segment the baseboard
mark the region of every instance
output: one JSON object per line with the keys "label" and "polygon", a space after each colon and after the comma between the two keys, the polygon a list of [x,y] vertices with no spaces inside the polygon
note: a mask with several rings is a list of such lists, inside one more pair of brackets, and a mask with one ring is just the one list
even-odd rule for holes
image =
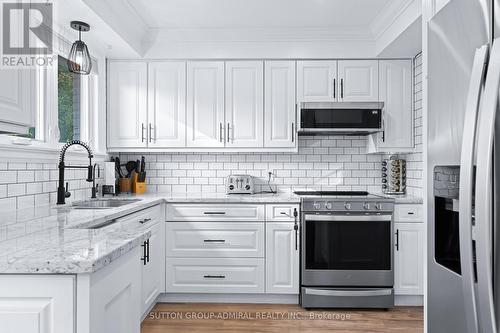
{"label": "baseboard", "polygon": [[157,302],[170,303],[187,303],[192,302],[215,303],[236,303],[267,304],[299,304],[298,294],[209,294],[187,293],[164,293],[157,298]]}
{"label": "baseboard", "polygon": [[423,306],[424,302],[423,301],[423,295],[396,295],[395,298],[395,305],[398,306]]}

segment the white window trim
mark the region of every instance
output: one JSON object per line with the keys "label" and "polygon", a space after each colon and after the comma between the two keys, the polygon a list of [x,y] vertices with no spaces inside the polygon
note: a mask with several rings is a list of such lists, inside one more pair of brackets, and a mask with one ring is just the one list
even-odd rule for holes
{"label": "white window trim", "polygon": [[[36,74],[37,84],[36,89],[37,93],[36,100],[37,114],[35,139],[10,136],[0,136],[0,157],[7,157],[11,160],[52,160],[57,157],[64,143],[59,143],[58,114],[58,66],[54,65],[51,67],[38,69]],[[94,74],[87,76],[82,76],[81,85],[81,130],[81,140],[90,143],[94,156],[98,159],[104,159],[108,154],[104,151],[99,151],[99,141],[97,117],[99,92],[98,77]],[[66,58],[72,44],[59,34],[54,33],[54,60],[56,65],[58,55]],[[76,147],[68,155],[78,159],[82,157],[87,158],[87,152],[83,149]],[[96,58],[92,63],[97,64]]]}

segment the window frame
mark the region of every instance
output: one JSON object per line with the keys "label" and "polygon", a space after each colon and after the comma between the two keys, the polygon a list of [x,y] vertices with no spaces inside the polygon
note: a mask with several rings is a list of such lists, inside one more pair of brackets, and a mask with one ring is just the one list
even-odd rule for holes
{"label": "window frame", "polygon": [[[26,155],[31,150],[44,153],[59,152],[65,143],[59,142],[58,115],[58,70],[57,61],[59,56],[67,58],[72,44],[60,35],[54,32],[54,64],[50,67],[38,67],[35,71],[34,95],[35,101],[35,138],[29,138],[16,136],[0,135],[0,147],[9,151],[20,150],[19,155]],[[81,140],[89,143],[96,156],[105,156],[106,152],[100,147],[99,128],[106,125],[98,124],[99,92],[99,76],[97,68],[98,60],[92,57],[93,69],[91,74],[82,76],[80,82],[80,108],[80,122]],[[86,154],[85,150],[75,146],[74,151],[75,155]],[[20,146],[24,146],[21,150]]]}

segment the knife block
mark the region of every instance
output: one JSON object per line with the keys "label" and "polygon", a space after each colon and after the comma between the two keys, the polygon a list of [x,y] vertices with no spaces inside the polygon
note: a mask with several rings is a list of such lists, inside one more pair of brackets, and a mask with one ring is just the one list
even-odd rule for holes
{"label": "knife block", "polygon": [[146,191],[146,182],[138,182],[138,173],[134,172],[132,176],[132,192],[138,194],[144,194]]}

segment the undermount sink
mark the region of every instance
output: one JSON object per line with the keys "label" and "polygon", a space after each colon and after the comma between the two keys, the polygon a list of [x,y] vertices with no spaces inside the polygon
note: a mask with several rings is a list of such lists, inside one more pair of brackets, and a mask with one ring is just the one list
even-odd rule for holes
{"label": "undermount sink", "polygon": [[76,209],[107,209],[119,207],[140,201],[142,199],[98,199],[96,200],[92,200],[76,202],[72,203],[71,208]]}

